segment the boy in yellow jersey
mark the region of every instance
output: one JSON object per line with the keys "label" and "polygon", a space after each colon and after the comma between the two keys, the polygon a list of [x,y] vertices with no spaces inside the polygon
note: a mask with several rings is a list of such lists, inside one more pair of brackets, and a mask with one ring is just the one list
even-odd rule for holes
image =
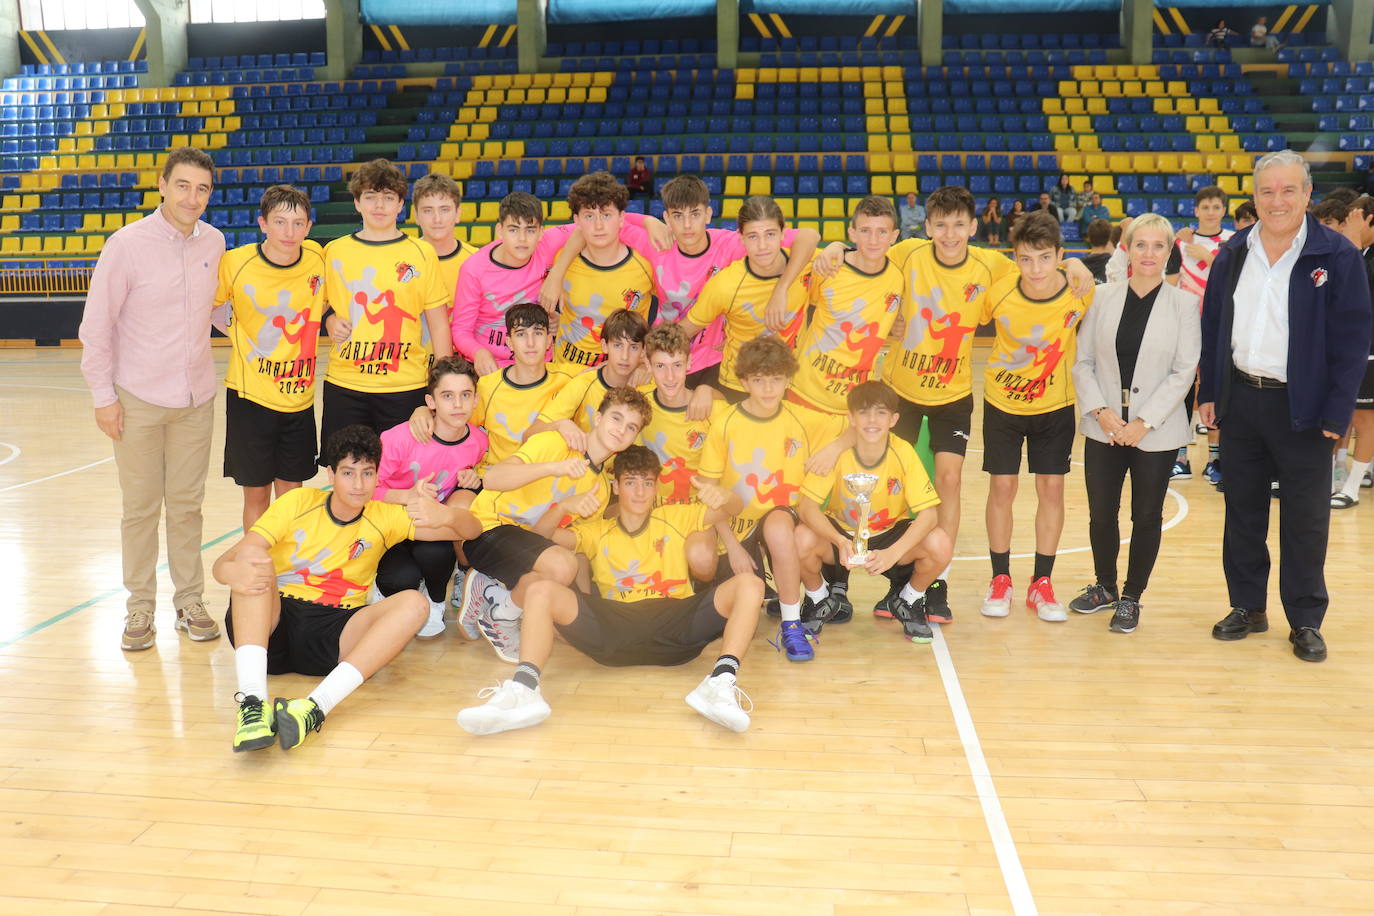
{"label": "boy in yellow jersey", "polygon": [[[807,474],[798,508],[804,526],[797,527],[797,549],[801,558],[802,582],[808,593],[822,588],[821,565],[860,566],[872,574],[890,579],[889,598],[884,608],[875,610],[875,616],[895,618],[902,622],[904,634],[915,642],[926,643],[933,637],[926,615],[926,594],[931,583],[952,557],[952,539],[939,527],[935,509],[940,500],[912,444],[890,434],[899,420],[900,399],[890,387],[876,380],[857,385],[848,395],[850,425],[856,434],[856,446],[845,451],[829,474]],[[870,497],[866,525],[859,515],[859,502],[845,480],[850,474],[870,474],[878,478]],[[854,563],[853,542],[859,525],[870,532],[867,559]],[[832,596],[819,604],[818,613],[823,624],[839,609]]]}
{"label": "boy in yellow jersey", "polygon": [[439,264],[442,288],[449,292],[443,331],[435,339],[450,339],[449,327],[459,272],[462,264],[478,249],[455,236],[463,194],[456,182],[448,176],[440,173],[430,173],[415,181],[412,191],[412,218],[421,231],[421,238],[434,248]]}
{"label": "boy in yellow jersey", "polygon": [[582,369],[570,365],[571,372],[554,372],[558,392],[540,413],[537,421],[530,428],[529,436],[551,429],[559,430],[573,447],[582,447],[603,397],[611,389],[633,386],[636,373],[643,368],[644,342],[648,329],[644,318],[636,313],[620,308],[606,319],[601,344],[607,359],[601,366]]}
{"label": "boy in yellow jersey", "polygon": [[[645,348],[653,381],[650,397],[654,409],[653,418],[641,433],[641,442],[655,453],[661,464],[659,497],[663,504],[688,503],[693,497],[692,480],[696,475],[711,424],[720,419],[729,406],[725,401],[712,399],[706,407],[706,417],[694,418],[691,408],[694,390],[686,387],[692,335],[679,324],[661,324],[649,330],[645,340]],[[703,578],[712,577],[709,571]]]}
{"label": "boy in yellow jersey", "polygon": [[653,413],[643,393],[631,388],[616,388],[605,394],[583,448],[574,448],[556,431],[533,434],[511,457],[485,470],[482,490],[470,507],[484,531],[464,546],[471,570],[464,578],[458,622],[465,635],[474,640],[480,632],[491,644],[499,657],[513,664],[519,660],[519,618],[529,586],[543,578],[565,585],[573,582],[578,564],[572,553],[535,530],[540,521],[552,512],[552,527],[564,527],[574,515],[588,518],[604,511],[610,496],[603,469],[608,459],[634,443]]}
{"label": "boy in yellow jersey", "polygon": [[620,240],[629,191],[607,172],[601,171],[582,176],[572,185],[567,199],[576,230],[569,237],[548,276],[561,279],[557,337],[552,360],[553,370],[570,374],[582,368],[600,365],[607,358],[602,345],[603,326],[611,313],[623,308],[652,323],[657,313],[653,272],[648,260]]}
{"label": "boy in yellow jersey", "polygon": [[276,185],[263,192],[259,220],[264,241],[235,248],[221,259],[215,303],[229,308],[228,334],[232,347],[226,371],[226,428],[224,473],[243,489],[243,529],[248,531],[273,498],[299,486],[316,473],[314,401],[317,351],[324,305],[324,264],[319,244],[306,239],[311,227],[309,196],[295,187]]}
{"label": "boy in yellow jersey", "polygon": [[1009,613],[1012,588],[1009,565],[1013,507],[1024,440],[1030,472],[1035,475],[1037,496],[1035,565],[1026,605],[1045,621],[1064,621],[1068,613],[1055,597],[1050,578],[1064,519],[1064,475],[1068,473],[1076,426],[1074,390],[1070,370],[1075,359],[1077,328],[1093,297],[1075,295],[1058,266],[1062,255],[1059,224],[1049,213],[1034,212],[1017,223],[1011,239],[1019,277],[1010,276],[993,285],[985,300],[980,322],[994,321],[996,334],[984,377],[984,470],[991,475],[986,514],[993,578],[982,606],[983,615],[1002,618]]}
{"label": "boy in yellow jersey", "polygon": [[721,653],[711,672],[685,699],[702,716],[738,733],[748,728],[749,714],[741,705],[735,676],[756,629],[764,583],[753,573],[739,574],[704,592],[694,594],[684,548],[688,538],[738,509],[743,500],[717,487],[700,485],[701,502],[657,507],[658,460],[648,448],[633,445],[616,457],[613,470],[618,499],[615,517],[589,517],[553,534],[559,542],[582,553],[590,562],[594,594],[579,594],[564,586],[546,580],[531,587],[526,611],[521,621],[520,662],[512,677],[493,691],[485,704],[460,711],[456,720],[468,732],[480,735],[533,726],[548,717],[550,709],[540,692],[541,668],[548,663],[556,635],[600,664],[611,666],[686,664],[717,638],[722,640]]}
{"label": "boy in yellow jersey", "polygon": [[804,406],[838,416],[846,415],[846,397],[851,387],[868,380],[898,314],[905,287],[902,272],[887,257],[897,234],[897,217],[894,205],[886,198],[866,197],[856,205],[848,234],[856,247],[844,255],[842,265],[833,277],[812,276],[811,297],[814,311],[796,346],[801,369],[788,392],[788,399]]}
{"label": "boy in yellow jersey", "polygon": [[[731,573],[764,572],[765,557],[778,595],[781,618],[779,645],[791,662],[813,659],[812,634],[802,622],[801,573],[796,550],[795,529],[798,524],[795,508],[808,460],[823,447],[834,443],[846,424],[843,418],[783,402],[786,390],[798,367],[793,351],[775,335],[751,340],[741,348],[736,367],[749,396],[711,424],[699,469],[699,477],[734,492],[745,501],[742,511],[715,526],[726,551],[720,562],[719,578]],[[807,596],[811,608],[826,597],[825,591]]]}
{"label": "boy in yellow jersey", "polygon": [[773,199],[765,196],[753,196],[745,201],[738,214],[738,231],[746,252],[745,258],[732,263],[710,278],[680,324],[691,336],[709,328],[717,318],[724,316],[724,338],[717,385],[732,404],[745,398],[744,388],[734,371],[740,347],[750,339],[776,333],[790,346],[794,346],[804,324],[812,279],[809,267],[786,290],[785,308],[768,312],[776,288],[791,256],[782,246],[784,227],[782,210]]}
{"label": "boy in yellow jersey", "polygon": [[[214,563],[214,578],[231,589],[230,606],[224,623],[235,653],[239,708],[234,751],[255,750],[279,741],[283,749],[293,749],[320,727],[336,705],[403,650],[425,621],[428,602],[412,588],[367,606],[364,601],[380,560],[389,548],[408,539],[451,540],[475,537],[482,530],[474,516],[417,493],[405,506],[372,500],[382,448],[377,434],[358,424],[336,432],[326,443],[325,459],[331,491],[298,487],[274,502],[243,537]],[[275,699],[270,717],[264,709],[268,675],[288,673],[325,676],[306,698]]]}
{"label": "boy in yellow jersey", "polygon": [[325,326],[336,346],[329,359],[324,385],[321,443],[343,426],[360,423],[380,432],[407,420],[424,401],[428,371],[433,357],[452,353],[444,319],[454,291],[444,288],[435,250],[426,242],[410,238],[398,230],[396,221],[405,202],[407,183],[401,172],[385,160],[373,160],[355,170],[348,185],[364,224],[357,233],[332,240],[325,248],[327,314]]}

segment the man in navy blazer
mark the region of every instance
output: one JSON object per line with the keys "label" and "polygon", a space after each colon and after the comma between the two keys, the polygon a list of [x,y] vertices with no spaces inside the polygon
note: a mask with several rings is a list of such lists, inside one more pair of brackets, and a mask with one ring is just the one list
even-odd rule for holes
{"label": "man in navy blazer", "polygon": [[1217,253],[1203,305],[1199,408],[1204,424],[1220,427],[1225,476],[1225,525],[1223,563],[1232,611],[1212,629],[1216,639],[1238,640],[1267,630],[1266,599],[1270,559],[1267,544],[1271,479],[1280,485],[1280,592],[1295,656],[1306,661],[1323,661],[1328,653],[1320,629],[1328,603],[1324,574],[1329,525],[1330,464],[1333,442],[1348,430],[1369,353],[1371,306],[1361,255],[1342,235],[1324,227],[1306,213],[1311,194],[1310,170],[1300,154],[1286,150],[1265,155],[1255,165],[1254,184],[1259,223],[1230,238]]}

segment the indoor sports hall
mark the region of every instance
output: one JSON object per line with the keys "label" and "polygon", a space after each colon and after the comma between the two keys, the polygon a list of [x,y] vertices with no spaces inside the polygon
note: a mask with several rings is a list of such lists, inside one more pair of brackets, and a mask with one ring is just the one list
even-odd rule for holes
{"label": "indoor sports hall", "polygon": [[[160,547],[153,646],[125,651],[124,481],[109,438],[97,426],[79,329],[106,242],[164,206],[167,151],[190,146],[215,162],[203,220],[233,249],[258,243],[263,190],[285,183],[305,192],[320,245],[355,233],[360,215],[348,182],[366,162],[388,159],[410,183],[443,174],[462,189],[455,236],[475,251],[502,239],[501,201],[520,191],[542,202],[546,227],[570,222],[573,183],[602,170],[624,182],[642,156],[650,178],[625,211],[667,220],[661,189],[677,175],[699,175],[710,193],[712,229],[734,231],[748,199],[771,196],[789,227],[848,244],[855,205],[874,196],[901,210],[947,185],[967,188],[981,214],[992,197],[1033,206],[1065,176],[1074,190],[1089,182],[1110,224],[1158,213],[1178,230],[1198,224],[1199,189],[1221,188],[1229,230],[1236,207],[1256,195],[1258,157],[1293,149],[1310,167],[1312,205],[1343,189],[1374,194],[1374,5],[1358,0],[1295,5],[1134,0],[604,0],[279,0],[0,0],[0,565],[10,586],[0,636],[0,906],[4,914],[760,914],[1354,914],[1374,911],[1374,636],[1362,622],[1371,601],[1374,495],[1329,515],[1323,663],[1295,659],[1279,588],[1281,499],[1270,500],[1268,631],[1222,642],[1210,629],[1232,609],[1222,557],[1227,495],[1202,475],[1210,453],[1204,429],[1187,445],[1192,474],[1168,482],[1158,558],[1135,632],[1109,631],[1110,611],[1045,622],[1021,600],[1036,552],[1037,484],[1022,464],[1013,511],[1011,614],[980,614],[991,573],[983,463],[984,371],[998,344],[989,326],[972,343],[973,412],[947,596],[954,617],[919,644],[870,611],[888,583],[855,569],[852,622],[824,626],[805,665],[776,649],[778,621],[762,614],[738,676],[753,706],[747,732],[722,729],[683,702],[720,646],[681,666],[606,666],[559,642],[544,672],[548,722],[485,737],[463,731],[454,715],[516,670],[457,627],[407,645],[299,747],[234,754],[238,662],[227,634],[197,642],[173,627],[174,587]],[[219,331],[210,347],[215,389],[198,558],[209,616],[223,622],[231,589],[214,578],[214,561],[243,537],[243,490],[224,474],[226,376],[237,353]],[[1063,602],[1094,581],[1083,435],[1074,436],[1054,578]],[[185,369],[170,318],[147,379],[170,386]],[[1062,219],[1064,258],[1091,254],[1086,221]],[[318,677],[273,673],[269,697],[305,697]],[[152,255],[133,262],[139,277],[176,270]],[[1123,568],[1131,534],[1129,494],[1120,511]],[[336,348],[322,335],[316,374],[322,380]],[[422,233],[408,206],[396,225],[410,237]],[[1013,256],[1007,237],[971,244]],[[331,486],[323,469],[305,487]]]}

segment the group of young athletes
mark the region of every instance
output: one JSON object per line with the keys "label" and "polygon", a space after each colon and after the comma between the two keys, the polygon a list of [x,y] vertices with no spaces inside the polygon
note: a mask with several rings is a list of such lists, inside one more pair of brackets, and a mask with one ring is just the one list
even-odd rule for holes
{"label": "group of young athletes", "polygon": [[[396,167],[380,159],[357,168],[349,180],[362,228],[323,247],[309,240],[310,200],[298,189],[276,185],[261,197],[262,241],[225,254],[217,297],[230,342],[225,473],[244,488],[244,537],[215,562],[214,576],[232,591],[226,626],[235,645],[239,699],[235,751],[300,744],[344,698],[415,639],[441,636],[451,598],[464,637],[486,639],[515,672],[457,717],[461,728],[478,735],[535,725],[551,712],[538,687],[556,637],[604,665],[682,665],[720,638],[721,654],[685,701],[704,717],[741,732],[752,707],[735,682],[763,612],[780,616],[774,643],[790,662],[812,660],[820,627],[850,620],[849,571],[858,566],[890,583],[872,612],[918,643],[952,618],[948,581],[959,525],[961,480],[973,413],[972,337],[981,323],[996,329],[983,384],[983,470],[991,476],[986,516],[993,574],[980,612],[1005,617],[1017,596],[1011,576],[1012,509],[1024,447],[1037,492],[1034,563],[1024,601],[1044,621],[1067,618],[1051,582],[1064,515],[1064,484],[1078,423],[1072,378],[1077,328],[1092,301],[1093,277],[1078,259],[1063,257],[1059,224],[1046,212],[1026,216],[1011,237],[1013,257],[969,244],[977,229],[974,197],[963,187],[942,187],[926,199],[926,238],[900,241],[893,203],[871,196],[853,206],[848,241],[820,249],[816,231],[787,229],[779,206],[767,196],[745,200],[735,230],[715,229],[708,188],[698,177],[677,176],[662,187],[663,220],[626,212],[628,190],[604,171],[581,177],[568,194],[572,223],[545,227],[541,201],[519,192],[501,201],[494,242],[475,250],[454,237],[462,195],[451,178],[430,174],[410,187]],[[269,673],[322,675],[309,696],[265,703]],[[320,330],[334,341],[323,379],[318,453],[313,409]],[[877,477],[867,504],[845,480],[858,473]],[[419,240],[396,227],[408,194]],[[852,552],[860,527],[869,534],[867,555]],[[319,461],[330,485],[307,489]],[[1200,251],[1210,224],[1187,241]]]}

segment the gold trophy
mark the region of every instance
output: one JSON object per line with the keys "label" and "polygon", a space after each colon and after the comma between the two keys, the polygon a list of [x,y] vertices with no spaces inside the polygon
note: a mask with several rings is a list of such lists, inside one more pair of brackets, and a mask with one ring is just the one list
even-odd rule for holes
{"label": "gold trophy", "polygon": [[853,567],[862,566],[869,559],[868,541],[872,533],[868,527],[871,508],[871,495],[879,480],[879,476],[869,473],[852,473],[843,475],[842,479],[845,485],[854,495],[858,508],[851,555],[847,565]]}

